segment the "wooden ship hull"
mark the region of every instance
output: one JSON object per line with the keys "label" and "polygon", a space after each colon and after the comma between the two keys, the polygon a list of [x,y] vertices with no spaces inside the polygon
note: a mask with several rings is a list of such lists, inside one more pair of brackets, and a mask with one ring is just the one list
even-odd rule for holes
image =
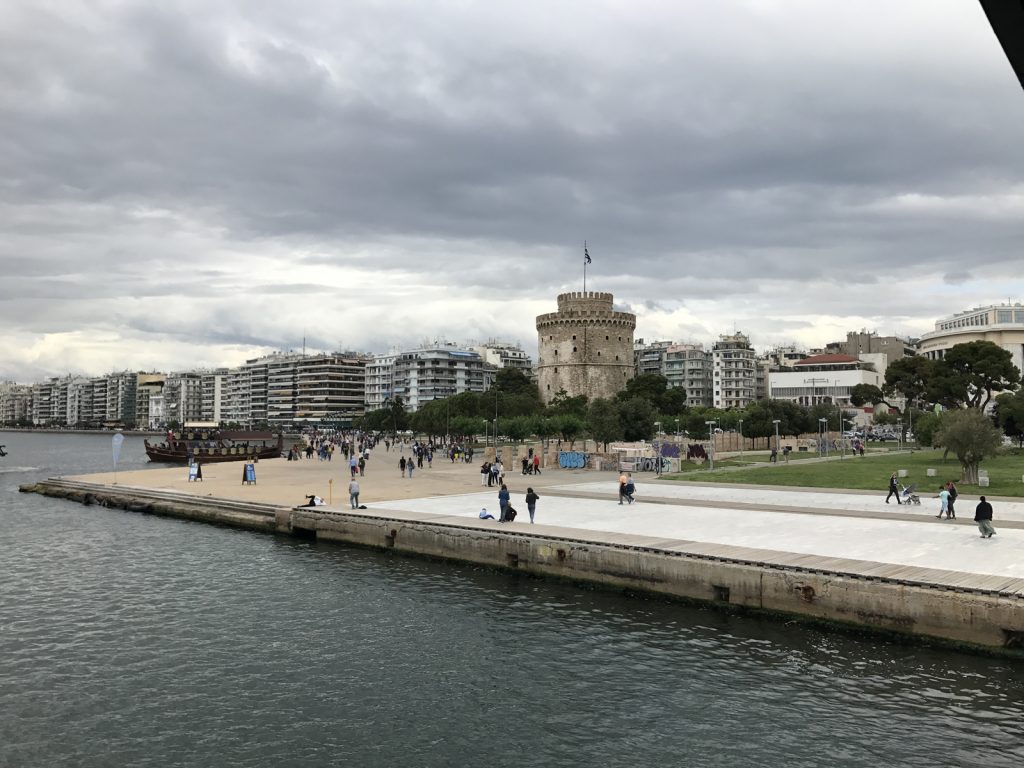
{"label": "wooden ship hull", "polygon": [[237,461],[248,461],[278,458],[283,454],[283,434],[278,435],[275,443],[267,443],[275,437],[268,432],[203,432],[181,436],[169,434],[166,442],[152,445],[148,440],[144,441],[146,452],[151,462],[186,465],[194,461],[203,464]]}

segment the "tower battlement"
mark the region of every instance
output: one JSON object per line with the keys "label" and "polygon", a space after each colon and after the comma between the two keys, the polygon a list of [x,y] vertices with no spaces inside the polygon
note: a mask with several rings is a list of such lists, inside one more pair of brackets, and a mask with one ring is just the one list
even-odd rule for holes
{"label": "tower battlement", "polygon": [[557,295],[558,312],[585,311],[602,311],[611,312],[613,308],[613,294],[609,293],[586,291],[588,292],[570,292]]}
{"label": "tower battlement", "polygon": [[613,311],[613,293],[589,292],[565,292],[557,297],[558,311],[537,316],[538,346],[537,378],[542,400],[548,402],[563,389],[571,396],[585,395],[589,398],[607,398],[622,390],[633,375],[633,338],[637,317],[630,313]]}

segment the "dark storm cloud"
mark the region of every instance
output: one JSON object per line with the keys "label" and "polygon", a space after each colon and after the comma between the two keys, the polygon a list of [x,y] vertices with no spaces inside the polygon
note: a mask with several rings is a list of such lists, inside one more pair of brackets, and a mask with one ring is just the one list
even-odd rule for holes
{"label": "dark storm cloud", "polygon": [[[1012,269],[1024,229],[1024,152],[1018,139],[1024,99],[978,7],[917,2],[899,5],[639,3],[494,4],[109,2],[86,6],[18,0],[0,11],[0,205],[3,320],[23,328],[80,326],[114,300],[121,324],[143,335],[184,334],[218,343],[274,347],[300,339],[311,308],[300,299],[359,303],[367,316],[396,327],[358,329],[341,313],[339,330],[319,332],[321,342],[410,343],[408,327],[439,333],[439,318],[460,317],[443,335],[493,337],[494,297],[543,299],[579,286],[581,239],[589,239],[594,284],[655,318],[714,296],[753,306],[749,315],[897,317],[916,322],[935,313],[935,303],[899,290],[898,284],[950,283],[972,291]],[[479,303],[424,313],[424,288]],[[189,309],[188,322],[164,322],[147,301]],[[278,295],[272,322],[258,309]],[[886,36],[870,21],[885,12]],[[528,319],[514,336],[534,334]],[[722,330],[705,310],[708,331]]]}

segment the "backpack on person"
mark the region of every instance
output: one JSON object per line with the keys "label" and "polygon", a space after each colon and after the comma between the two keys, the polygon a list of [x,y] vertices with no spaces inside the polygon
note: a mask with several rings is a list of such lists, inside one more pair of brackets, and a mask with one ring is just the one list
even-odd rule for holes
{"label": "backpack on person", "polygon": [[517,511],[510,505],[506,506],[505,520],[509,522],[514,521],[517,514]]}

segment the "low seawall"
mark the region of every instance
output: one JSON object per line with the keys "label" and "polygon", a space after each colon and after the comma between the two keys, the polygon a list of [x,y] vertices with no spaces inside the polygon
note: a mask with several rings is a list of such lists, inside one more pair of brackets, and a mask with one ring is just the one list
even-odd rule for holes
{"label": "low seawall", "polygon": [[871,577],[869,563],[836,560],[837,568],[802,568],[794,564],[807,556],[756,550],[711,546],[700,543],[536,525],[498,527],[470,518],[385,510],[327,511],[322,508],[293,508],[54,479],[20,489],[75,501],[278,534],[378,548],[407,554],[475,563],[488,566],[707,603],[719,606],[780,614],[887,634],[955,644],[971,649],[1017,656],[1024,655],[1024,595],[1018,580],[993,578],[993,589],[958,589],[938,572],[906,567],[902,578]]}

